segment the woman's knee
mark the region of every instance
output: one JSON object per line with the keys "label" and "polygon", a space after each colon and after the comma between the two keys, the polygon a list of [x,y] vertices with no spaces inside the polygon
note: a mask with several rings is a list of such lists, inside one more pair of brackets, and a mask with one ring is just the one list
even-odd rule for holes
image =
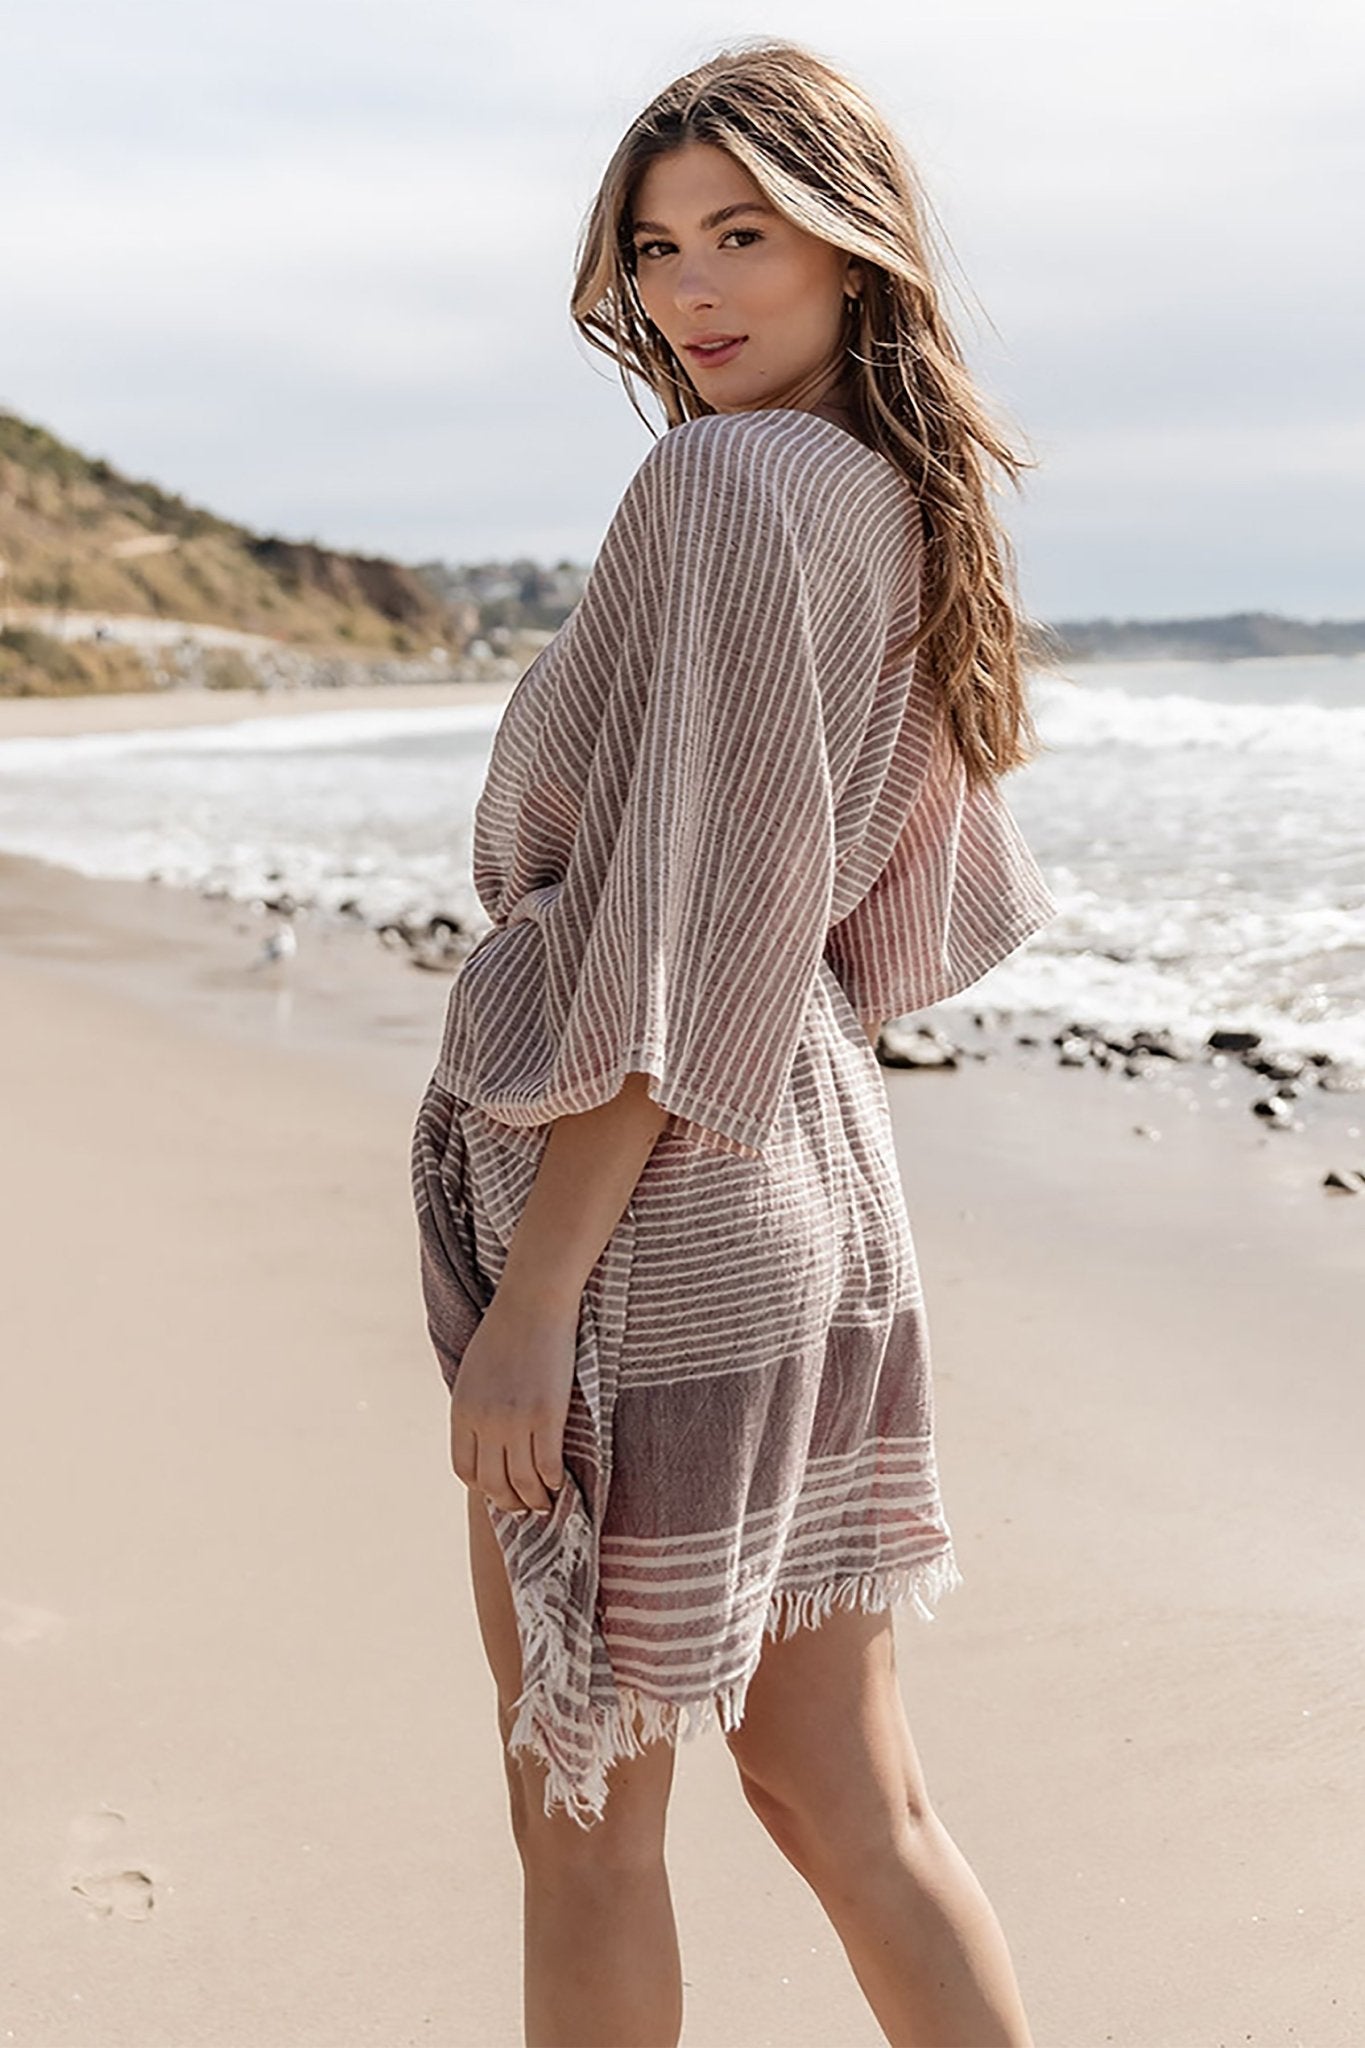
{"label": "woman's knee", "polygon": [[748,1805],[788,1863],[819,1892],[857,1890],[864,1881],[875,1885],[888,1862],[903,1870],[922,1864],[927,1874],[935,1861],[941,1825],[919,1783],[908,1778],[890,1782],[884,1774],[868,1775],[851,1756],[840,1786],[824,1775],[818,1784],[805,1782],[782,1767],[736,1755],[741,1786]]}
{"label": "woman's knee", "polygon": [[782,1796],[763,1776],[755,1773],[743,1757],[735,1755],[741,1789],[748,1806],[782,1854],[802,1875],[811,1876],[810,1836],[812,1832],[812,1816],[804,1812],[800,1800]]}
{"label": "woman's knee", "polygon": [[937,1824],[896,1683],[888,1617],[830,1616],[822,1628],[768,1645],[749,1690],[743,1722],[727,1738],[747,1803],[780,1849],[804,1876],[882,1856],[892,1843],[901,1858]]}

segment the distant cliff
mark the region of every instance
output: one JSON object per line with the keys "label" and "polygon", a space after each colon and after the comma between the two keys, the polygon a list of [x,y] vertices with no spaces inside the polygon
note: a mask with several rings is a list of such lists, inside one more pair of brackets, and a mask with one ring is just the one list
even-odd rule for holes
{"label": "distant cliff", "polygon": [[414,570],[385,558],[345,553],[254,531],[194,505],[150,481],[131,479],[102,458],[92,458],[16,414],[0,409],[0,691],[137,687],[138,666],[127,653],[91,642],[59,652],[49,643],[52,615],[103,614],[183,621],[264,636],[285,648],[349,657],[380,658],[425,654],[435,647],[461,654],[476,624],[471,608],[450,605]]}

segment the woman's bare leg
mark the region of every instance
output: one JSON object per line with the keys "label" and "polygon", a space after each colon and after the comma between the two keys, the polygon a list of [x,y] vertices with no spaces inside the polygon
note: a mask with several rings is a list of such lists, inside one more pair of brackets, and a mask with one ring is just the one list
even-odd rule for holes
{"label": "woman's bare leg", "polygon": [[612,1767],[604,1819],[585,1830],[559,1810],[548,1819],[543,1812],[543,1772],[537,1764],[506,1752],[513,1703],[521,1691],[520,1645],[505,1565],[481,1495],[469,1490],[470,1559],[476,1608],[485,1650],[496,1681],[513,1831],[523,1868],[524,2025],[527,2048],[676,2048],[682,2025],[682,1975],[675,1920],[663,1856],[665,1821],[675,1762],[672,1746],[662,1741]]}
{"label": "woman's bare leg", "polygon": [[749,1688],[743,1724],[727,1736],[747,1798],[775,1842],[815,1891],[843,1944],[856,1977],[892,2048],[1032,2048],[1031,2036],[1002,1930],[977,1879],[930,1805],[897,1682],[892,1617],[837,1610],[816,1628],[803,1628],[784,1641],[769,1639]]}

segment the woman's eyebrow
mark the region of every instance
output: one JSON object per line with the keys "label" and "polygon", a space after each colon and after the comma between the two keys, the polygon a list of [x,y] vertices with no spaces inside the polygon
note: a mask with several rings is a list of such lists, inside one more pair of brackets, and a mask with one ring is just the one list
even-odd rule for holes
{"label": "woman's eyebrow", "polygon": [[[755,202],[740,202],[722,208],[704,217],[699,224],[703,232],[709,231],[726,220],[740,214],[749,213],[769,214],[773,211],[769,206]],[[660,223],[638,219],[632,225],[631,233],[646,232],[665,234],[669,231]]]}

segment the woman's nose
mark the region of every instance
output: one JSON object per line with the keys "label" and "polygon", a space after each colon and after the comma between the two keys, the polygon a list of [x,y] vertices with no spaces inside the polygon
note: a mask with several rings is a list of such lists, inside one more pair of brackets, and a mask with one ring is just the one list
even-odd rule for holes
{"label": "woman's nose", "polygon": [[714,283],[704,265],[681,266],[675,280],[675,300],[680,311],[691,312],[716,304]]}

